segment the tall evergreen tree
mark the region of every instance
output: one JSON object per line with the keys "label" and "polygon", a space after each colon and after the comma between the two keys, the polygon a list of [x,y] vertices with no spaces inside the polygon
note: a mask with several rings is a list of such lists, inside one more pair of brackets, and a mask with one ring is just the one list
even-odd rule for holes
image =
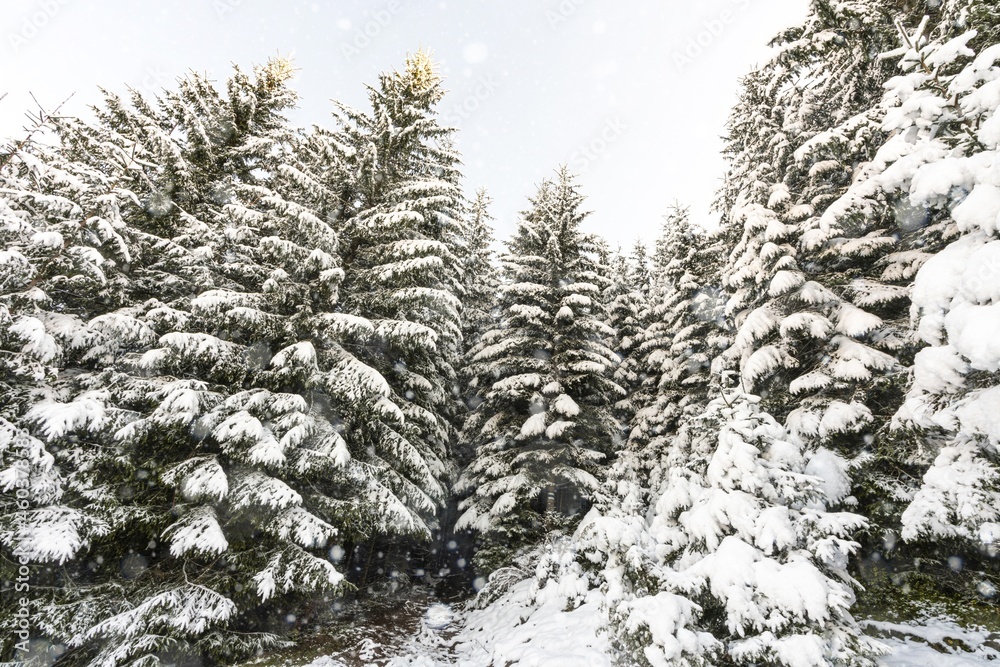
{"label": "tall evergreen tree", "polygon": [[[493,232],[489,222],[493,219],[489,212],[491,199],[485,190],[479,189],[472,204],[469,219],[462,245],[463,287],[463,360],[461,378],[464,385],[464,399],[469,410],[477,410],[490,386],[490,382],[478,377],[473,360],[483,336],[495,328],[497,320],[498,293],[501,285],[501,277],[494,261],[494,253],[492,249]],[[472,460],[475,447],[468,434],[462,433],[454,458],[459,465],[465,466]]]}
{"label": "tall evergreen tree", "polygon": [[[90,563],[78,561],[62,575],[75,578],[77,586],[51,589],[40,629],[71,649],[64,660],[90,664],[118,664],[149,660],[228,659],[282,643],[259,624],[284,601],[340,586],[343,579],[325,553],[335,539],[349,543],[379,533],[423,534],[434,503],[373,452],[363,434],[381,433],[382,446],[406,454],[393,435],[404,423],[403,411],[384,378],[349,351],[375,334],[374,323],[337,310],[341,271],[337,236],[327,221],[337,199],[299,158],[304,140],[281,116],[294,102],[288,62],[276,59],[247,76],[237,70],[223,96],[202,77],[192,75],[152,105],[136,95],[131,106],[109,96],[96,127],[65,120],[57,159],[71,158],[107,179],[94,216],[77,221],[83,207],[68,208],[67,224],[107,239],[100,283],[117,284],[121,297],[88,302],[89,293],[76,295],[59,310],[52,332],[64,347],[56,391],[35,399],[22,420],[38,439],[57,448],[77,505],[107,528],[92,541]],[[115,253],[115,238],[100,231],[119,225],[127,232],[125,249]],[[407,471],[413,478],[434,478],[417,460]],[[46,281],[56,284],[77,278],[64,267]]]}
{"label": "tall evergreen tree", "polygon": [[721,249],[719,240],[691,227],[684,209],[679,209],[667,218],[657,242],[660,270],[656,275],[654,292],[657,296],[647,315],[648,325],[638,336],[633,359],[636,372],[643,379],[633,399],[637,409],[630,426],[627,448],[628,454],[620,473],[637,480],[645,490],[656,484],[658,466],[679,426],[702,411],[707,401],[712,361],[724,350],[729,341],[724,314],[724,299],[719,283]]}
{"label": "tall evergreen tree", "polygon": [[[64,470],[57,463],[60,447],[32,430],[28,417],[36,403],[57,398],[62,390],[61,371],[73,354],[72,329],[89,310],[100,312],[121,299],[122,286],[116,275],[116,265],[130,262],[129,238],[119,213],[131,196],[101,172],[60,156],[50,145],[54,131],[51,117],[41,114],[27,136],[0,149],[0,239],[5,247],[0,253],[0,556],[0,573],[4,581],[0,617],[4,638],[0,642],[0,659],[25,658],[24,652],[15,653],[15,644],[26,645],[31,636],[21,624],[37,618],[40,592],[62,583],[57,573],[110,529],[104,519],[81,507]],[[61,416],[72,423],[72,413]],[[20,600],[30,600],[25,610]]]}
{"label": "tall evergreen tree", "polygon": [[466,428],[478,446],[476,457],[464,473],[458,489],[472,494],[463,502],[458,528],[474,528],[482,537],[483,545],[476,557],[481,569],[490,570],[509,559],[513,549],[536,542],[545,528],[547,511],[571,512],[598,490],[605,465],[614,452],[619,428],[611,409],[621,390],[611,379],[616,357],[606,343],[614,334],[603,321],[606,313],[594,239],[579,229],[586,215],[580,208],[583,199],[564,167],[554,181],[543,181],[503,258],[506,280],[500,299],[501,320],[497,328],[484,335],[473,358],[477,375],[491,386]]}
{"label": "tall evergreen tree", "polygon": [[436,108],[444,94],[442,80],[428,54],[421,51],[407,58],[403,70],[381,74],[378,87],[369,88],[370,113],[361,113],[343,105],[338,106],[339,124],[335,133],[319,133],[319,155],[339,199],[338,218],[345,275],[342,290],[344,312],[370,320],[375,326],[365,345],[355,349],[358,357],[382,375],[401,417],[398,426],[388,432],[381,427],[361,435],[383,465],[395,472],[411,506],[421,517],[420,532],[429,537],[438,526],[437,513],[447,499],[450,470],[448,460],[463,409],[457,372],[462,344],[462,273],[459,246],[464,235],[465,202],[459,187],[458,157],[452,146],[451,131],[440,124]]}
{"label": "tall evergreen tree", "polygon": [[849,610],[854,601],[853,580],[846,571],[848,556],[857,546],[849,536],[865,523],[859,515],[825,511],[828,501],[822,480],[806,473],[807,458],[778,422],[760,409],[760,399],[734,391],[711,401],[703,413],[683,424],[665,456],[645,522],[631,512],[591,513],[578,534],[579,549],[589,561],[603,562],[608,613],[621,663],[642,665],[763,664],[784,665],[871,665],[881,645],[864,636]]}
{"label": "tall evergreen tree", "polygon": [[492,200],[486,190],[479,189],[472,203],[461,249],[463,276],[463,344],[466,352],[473,349],[484,334],[492,329],[495,321],[494,312],[500,281],[497,269],[494,263],[492,217],[489,210]]}
{"label": "tall evergreen tree", "polygon": [[[922,477],[943,480],[935,465],[924,475],[940,449],[939,433],[922,398],[923,390],[911,389],[905,406],[902,399],[912,377],[918,387],[929,372],[925,362],[934,354],[917,350],[921,344],[941,345],[942,339],[920,325],[915,338],[907,335],[905,319],[913,284],[913,310],[924,311],[925,288],[943,277],[913,281],[917,275],[932,276],[943,264],[937,258],[960,232],[938,190],[931,196],[917,187],[922,182],[916,167],[935,160],[934,151],[976,152],[955,137],[970,133],[980,118],[961,128],[966,110],[956,102],[970,91],[966,82],[945,93],[971,53],[964,47],[978,39],[970,33],[956,38],[956,33],[984,16],[976,3],[947,3],[918,22],[919,15],[901,19],[900,47],[884,55],[884,60],[911,72],[886,84],[887,92],[875,105],[812,139],[799,151],[802,159],[816,168],[827,163],[816,157],[837,158],[844,162],[860,163],[848,184],[823,190],[828,205],[801,236],[818,281],[831,287],[861,312],[851,311],[859,324],[867,317],[871,330],[863,336],[865,344],[892,355],[908,372],[891,371],[866,375],[856,363],[855,379],[845,386],[873,413],[865,438],[831,443],[841,452],[860,452],[853,492],[874,524],[879,525],[872,548],[884,553],[884,563],[900,577],[923,576],[922,571],[947,572],[946,559],[956,551],[970,553],[969,546],[933,545],[923,538],[945,536],[931,527],[937,520],[914,509],[918,505],[939,518],[948,516],[956,495],[939,496],[914,482]],[[831,393],[832,386],[804,400],[803,411],[822,404],[822,393]],[[901,533],[913,541],[908,545],[890,540],[884,549],[881,536]],[[932,587],[965,578],[933,575]],[[915,111],[917,104],[936,105],[937,111]],[[860,349],[862,363],[870,367],[871,353]],[[940,311],[923,322],[941,317]],[[964,180],[960,188],[973,190]],[[938,266],[924,273],[922,266]]]}
{"label": "tall evergreen tree", "polygon": [[608,305],[608,326],[616,332],[614,348],[619,359],[614,378],[616,382],[625,392],[625,396],[616,403],[616,417],[625,429],[635,414],[636,407],[633,397],[642,379],[636,371],[635,351],[644,328],[644,320],[648,313],[651,287],[651,280],[645,246],[638,240],[629,256],[619,251],[612,254],[610,282],[603,297]]}
{"label": "tall evergreen tree", "polygon": [[[916,355],[907,399],[897,415],[898,430],[915,430],[925,456],[933,461],[902,516],[902,537],[924,547],[924,563],[948,573],[948,579],[991,599],[1000,578],[994,559],[1000,528],[1000,462],[995,454],[1000,432],[996,417],[1000,358],[995,345],[1000,298],[997,292],[998,240],[997,220],[1000,198],[994,164],[1000,152],[1000,138],[995,129],[1000,113],[1000,104],[992,92],[1000,81],[1000,47],[995,44],[977,54],[970,46],[978,35],[972,31],[951,39],[937,41],[909,50],[902,59],[910,72],[889,82],[887,126],[897,130],[896,138],[885,146],[885,168],[875,181],[882,189],[928,210],[931,218],[944,215],[949,243],[920,266],[912,288],[915,332],[925,347]],[[958,554],[968,574],[956,576],[948,564]]]}
{"label": "tall evergreen tree", "polygon": [[[895,64],[883,55],[899,46],[899,25],[911,29],[921,23],[924,7],[901,10],[896,4],[865,0],[845,3],[814,2],[805,24],[778,37],[779,56],[745,81],[745,93],[732,118],[730,153],[734,163],[720,196],[725,234],[734,247],[723,277],[732,296],[727,307],[738,331],[724,361],[735,370],[744,389],[761,395],[767,408],[785,423],[791,434],[819,453],[816,463],[844,503],[863,502],[867,512],[879,510],[878,524],[885,529],[898,520],[899,505],[885,504],[885,496],[900,498],[912,469],[906,468],[900,442],[886,434],[892,415],[902,400],[905,371],[913,352],[906,335],[907,286],[920,259],[913,251],[912,217],[885,197],[867,197],[861,204],[852,184],[866,178],[887,135],[883,128],[882,85],[894,72]],[[771,126],[766,133],[755,134],[763,122]],[[853,486],[844,486],[850,468]]]}

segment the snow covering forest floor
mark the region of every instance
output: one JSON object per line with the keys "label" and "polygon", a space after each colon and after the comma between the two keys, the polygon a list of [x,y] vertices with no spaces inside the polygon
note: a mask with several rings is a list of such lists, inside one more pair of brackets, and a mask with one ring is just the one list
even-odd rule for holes
{"label": "snow covering forest floor", "polygon": [[[492,605],[485,609],[473,609],[471,603],[447,603],[436,598],[429,590],[417,589],[409,595],[377,596],[338,607],[331,621],[300,637],[297,645],[288,651],[261,657],[246,664],[251,667],[611,667],[610,648],[601,630],[602,623],[597,596],[569,613],[558,606],[537,609],[525,619],[520,614],[528,609],[516,603],[522,592],[515,586],[509,595],[514,604]],[[870,620],[861,623],[891,650],[878,661],[882,667],[974,667],[1000,664],[1000,632],[962,627],[946,615],[930,613],[922,621],[901,623]]]}

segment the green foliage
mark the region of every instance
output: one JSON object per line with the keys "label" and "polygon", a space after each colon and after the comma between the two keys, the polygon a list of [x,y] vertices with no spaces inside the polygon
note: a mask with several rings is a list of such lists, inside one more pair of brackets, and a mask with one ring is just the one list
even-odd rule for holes
{"label": "green foliage", "polygon": [[[271,621],[278,599],[293,605],[326,591],[344,591],[344,577],[326,557],[330,546],[399,535],[427,538],[442,499],[449,421],[458,413],[445,405],[451,388],[441,379],[424,407],[405,396],[407,384],[426,385],[413,371],[429,368],[451,379],[449,366],[434,355],[457,351],[461,336],[451,274],[432,273],[433,284],[412,283],[405,269],[397,273],[396,292],[411,294],[408,306],[394,301],[395,320],[342,292],[358,272],[344,274],[334,219],[343,185],[325,179],[343,168],[315,169],[320,142],[289,127],[282,114],[294,104],[288,61],[273,60],[249,76],[236,69],[222,94],[205,78],[193,74],[151,102],[135,94],[129,104],[109,94],[94,126],[68,117],[52,121],[57,147],[43,150],[28,142],[5,161],[3,177],[16,187],[0,206],[12,261],[5,265],[2,344],[20,356],[8,355],[10,392],[2,405],[0,451],[4,470],[26,457],[36,492],[28,507],[3,516],[0,538],[8,555],[66,567],[47,576],[56,584],[41,603],[45,635],[69,647],[66,662],[108,665],[173,660],[230,661],[283,644]],[[434,225],[449,218],[443,209],[430,214],[437,186],[402,182],[370,215],[376,219],[410,208]],[[446,238],[420,239],[414,256],[451,257]],[[380,371],[364,362],[365,347],[406,359]],[[378,240],[351,238],[373,256],[385,250]],[[430,437],[437,449],[429,462],[422,448]]]}
{"label": "green foliage", "polygon": [[555,510],[565,496],[564,514],[575,514],[597,490],[605,462],[613,455],[619,428],[611,409],[621,390],[611,379],[616,357],[606,344],[615,332],[604,323],[606,308],[595,240],[580,231],[582,198],[564,168],[555,181],[544,181],[509,245],[509,254],[503,257],[506,279],[500,297],[500,321],[472,351],[471,370],[485,389],[482,403],[467,422],[466,435],[478,447],[456,490],[465,496],[456,529],[470,528],[480,533],[487,555],[479,560],[488,568],[499,564],[489,545],[528,544],[549,530],[540,513]]}

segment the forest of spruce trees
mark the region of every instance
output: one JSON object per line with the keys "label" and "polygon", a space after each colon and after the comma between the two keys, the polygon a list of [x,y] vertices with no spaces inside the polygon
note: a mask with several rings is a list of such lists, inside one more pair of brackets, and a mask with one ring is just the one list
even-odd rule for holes
{"label": "forest of spruce trees", "polygon": [[[290,62],[276,58],[248,73],[235,68],[223,87],[192,73],[158,96],[105,94],[85,120],[50,112],[0,150],[0,573],[0,659],[16,661],[29,643],[65,665],[104,667],[230,663],[287,646],[291,632],[320,618],[332,601],[426,584],[482,608],[509,603],[513,584],[532,579],[527,608],[556,598],[569,611],[597,591],[617,659],[622,665],[871,665],[883,649],[859,620],[905,618],[930,602],[960,606],[972,620],[998,619],[1000,506],[1000,7],[992,0],[813,0],[807,21],[776,36],[774,58],[746,76],[725,132],[728,168],[715,205],[721,224],[707,231],[678,203],[665,217],[654,245],[618,251],[588,229],[585,196],[567,168],[557,166],[527,199],[512,237],[495,242],[488,190],[468,194],[453,132],[438,115],[445,85],[428,54],[419,51],[368,88],[369,109],[336,104],[329,127],[295,128],[284,117],[296,105]],[[15,586],[30,576],[30,600]]]}

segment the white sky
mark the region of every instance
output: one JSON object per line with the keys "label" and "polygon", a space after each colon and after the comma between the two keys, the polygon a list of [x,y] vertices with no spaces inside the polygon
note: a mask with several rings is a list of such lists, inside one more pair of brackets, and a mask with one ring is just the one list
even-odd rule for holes
{"label": "white sky", "polygon": [[5,0],[0,21],[0,95],[0,136],[17,135],[32,104],[29,91],[49,110],[74,92],[64,111],[80,113],[99,99],[98,86],[121,92],[127,85],[153,93],[192,68],[224,83],[233,62],[247,69],[275,54],[291,55],[300,70],[294,84],[303,100],[291,119],[300,125],[330,125],[331,98],[366,109],[365,83],[375,83],[379,71],[401,66],[406,53],[424,45],[441,64],[450,93],[440,105],[447,119],[458,127],[468,190],[485,185],[493,196],[498,236],[506,237],[537,182],[565,162],[578,174],[592,214],[588,228],[627,248],[639,237],[651,242],[669,205],[676,199],[691,206],[695,220],[708,221],[709,206],[723,172],[720,137],[741,76],[766,57],[771,36],[804,17],[808,0],[555,0],[340,0],[328,3],[311,0]]}

